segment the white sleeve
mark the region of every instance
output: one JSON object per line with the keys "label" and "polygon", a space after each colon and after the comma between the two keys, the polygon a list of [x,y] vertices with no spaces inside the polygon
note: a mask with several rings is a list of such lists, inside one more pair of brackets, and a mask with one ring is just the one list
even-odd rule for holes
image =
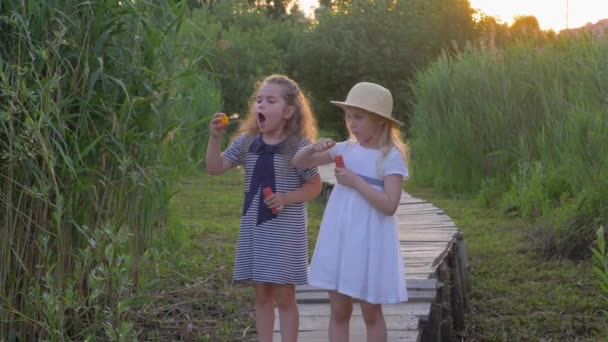
{"label": "white sleeve", "polygon": [[385,159],[383,167],[383,176],[391,175],[396,174],[402,175],[405,180],[409,179],[409,171],[405,161],[401,155],[396,149],[392,149],[389,154]]}
{"label": "white sleeve", "polygon": [[342,155],[344,152],[348,143],[350,143],[348,141],[344,141],[338,143],[330,149],[329,150],[331,156],[335,159],[336,156],[338,155]]}

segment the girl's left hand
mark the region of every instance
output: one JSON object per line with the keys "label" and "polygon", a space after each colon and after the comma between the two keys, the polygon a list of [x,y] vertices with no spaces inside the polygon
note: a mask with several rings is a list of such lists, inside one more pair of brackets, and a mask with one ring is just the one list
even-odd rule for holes
{"label": "girl's left hand", "polygon": [[283,210],[286,203],[285,202],[285,194],[283,193],[273,193],[273,194],[265,199],[264,202],[268,207],[272,209],[274,208],[277,213]]}
{"label": "girl's left hand", "polygon": [[354,187],[356,182],[361,178],[356,174],[347,168],[335,168],[334,171],[336,179],[339,184],[351,187]]}

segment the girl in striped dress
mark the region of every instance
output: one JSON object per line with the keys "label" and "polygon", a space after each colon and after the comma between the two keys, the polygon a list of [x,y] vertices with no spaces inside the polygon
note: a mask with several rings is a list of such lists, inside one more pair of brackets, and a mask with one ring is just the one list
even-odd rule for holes
{"label": "girl in striped dress", "polygon": [[[258,83],[246,118],[241,124],[238,134],[226,150],[220,154],[220,141],[226,127],[222,121],[223,113],[215,113],[210,124],[210,138],[207,151],[206,166],[209,174],[218,175],[240,164],[244,169],[244,200],[233,277],[234,281],[255,285],[255,310],[258,341],[272,341],[274,320],[274,302],[278,307],[280,319],[281,341],[297,341],[299,315],[295,297],[295,285],[307,284],[308,247],[307,236],[307,201],[317,196],[321,190],[321,180],[316,167],[306,168],[295,168],[291,161],[297,151],[310,144],[316,137],[316,123],[308,102],[296,82],[283,75],[271,75]],[[264,188],[270,188],[273,192],[265,197]]]}

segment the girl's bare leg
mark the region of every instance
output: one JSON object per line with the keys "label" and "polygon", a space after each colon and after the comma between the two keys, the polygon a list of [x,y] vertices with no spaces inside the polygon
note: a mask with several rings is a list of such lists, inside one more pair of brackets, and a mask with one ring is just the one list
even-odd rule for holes
{"label": "girl's bare leg", "polygon": [[277,303],[279,314],[280,323],[281,341],[284,342],[296,342],[297,340],[299,324],[299,314],[295,296],[295,285],[280,285],[273,285],[275,298]]}
{"label": "girl's bare leg", "polygon": [[352,316],[353,302],[351,297],[341,294],[336,291],[329,291],[331,312],[330,314],[329,333],[329,338],[331,342],[349,342],[349,327],[351,316]]}
{"label": "girl's bare leg", "polygon": [[363,316],[364,321],[366,325],[367,331],[367,342],[387,342],[387,328],[385,320],[383,315],[382,308],[380,304],[373,304],[366,302],[361,302],[361,308]]}
{"label": "girl's bare leg", "polygon": [[260,284],[256,284],[255,289],[255,316],[258,341],[261,342],[272,342],[273,336],[274,314],[273,285],[268,283],[262,283]]}

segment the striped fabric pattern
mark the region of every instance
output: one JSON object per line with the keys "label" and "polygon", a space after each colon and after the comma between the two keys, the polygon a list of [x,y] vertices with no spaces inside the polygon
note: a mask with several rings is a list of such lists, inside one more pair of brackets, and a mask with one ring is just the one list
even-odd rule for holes
{"label": "striped fabric pattern", "polygon": [[[286,284],[302,285],[308,282],[307,272],[308,258],[307,219],[307,203],[303,202],[286,206],[276,217],[256,226],[258,205],[261,195],[261,189],[257,189],[253,202],[241,219],[233,277],[233,281],[244,282]],[[274,156],[274,162],[276,181],[276,191],[282,193],[293,191],[318,174],[318,168],[298,169],[292,166],[291,160],[297,150],[311,143],[308,139],[300,138],[294,148],[287,148]],[[236,138],[230,146],[223,152],[223,156],[235,166],[240,165],[244,168],[244,191],[248,191],[258,155],[249,152],[249,146],[255,137],[245,134]]]}

